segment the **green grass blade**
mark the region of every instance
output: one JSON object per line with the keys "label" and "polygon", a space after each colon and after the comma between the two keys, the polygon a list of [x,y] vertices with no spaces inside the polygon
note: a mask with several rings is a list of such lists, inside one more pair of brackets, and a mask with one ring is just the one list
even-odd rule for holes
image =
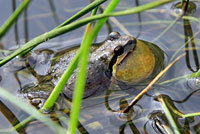
{"label": "green grass blade", "polygon": [[196,73],[196,77],[199,78],[200,78],[200,68]]}
{"label": "green grass blade", "polygon": [[101,19],[102,18],[106,18],[110,16],[118,16],[132,14],[144,11],[148,9],[156,7],[171,1],[172,0],[161,0],[163,1],[158,0],[158,1],[153,2],[137,7],[125,10],[126,11],[119,11],[119,12],[103,14],[97,15],[80,20],[67,25],[59,28],[57,28],[49,32],[43,34],[33,39],[27,43],[21,48],[18,49],[13,53],[7,57],[0,61],[0,66],[4,65],[6,63],[12,59],[16,56],[20,54],[24,51],[29,52],[26,50],[30,50],[29,51],[34,48],[41,43],[46,41],[52,38],[57,37],[57,36],[73,30],[78,28],[86,24],[95,20]]}
{"label": "green grass blade", "polygon": [[[83,40],[81,45],[81,49],[83,49],[80,60],[79,65],[80,65],[79,69],[79,73],[77,75],[77,80],[75,84],[74,96],[73,97],[71,114],[70,115],[70,121],[69,130],[70,134],[75,134],[77,128],[79,115],[82,101],[83,94],[85,86],[87,72],[87,68],[89,53],[92,42],[97,35],[100,30],[103,26],[107,19],[108,18],[105,18],[98,21],[95,26],[93,30],[92,28],[93,27],[89,24],[86,29]],[[121,0],[112,0],[111,2],[106,9],[103,14],[108,13],[113,11],[119,2]]]}
{"label": "green grass blade", "polygon": [[84,15],[100,5],[106,1],[108,0],[96,0],[90,4],[77,13],[67,20],[55,28],[59,28],[66,25],[71,23],[72,22],[78,19]]}
{"label": "green grass blade", "polygon": [[42,111],[46,111],[51,108],[54,104],[54,103],[58,97],[61,91],[65,85],[72,73],[77,66],[79,57],[81,51],[79,50],[75,57],[73,59],[70,63],[65,71],[61,77],[59,81],[50,95],[42,108]]}
{"label": "green grass blade", "polygon": [[[70,121],[69,130],[70,134],[74,134],[76,133],[76,129],[78,124],[78,118],[82,100],[82,98],[84,90],[85,82],[84,80],[86,76],[86,70],[88,62],[88,57],[87,53],[89,53],[89,50],[90,46],[86,46],[85,49],[83,45],[81,49],[84,49],[81,54],[81,58],[82,57],[79,62],[79,66],[81,63],[81,66],[78,74],[76,83],[75,84],[75,88],[73,97],[72,110],[70,114]],[[88,36],[88,34],[84,34],[83,43],[81,43],[84,44],[86,39]],[[88,25],[86,29],[89,29],[90,26]],[[85,30],[88,31],[84,33],[91,32],[92,31]],[[84,58],[86,59],[83,59]]]}
{"label": "green grass blade", "polygon": [[[31,117],[36,119],[42,122],[50,128],[56,132],[61,133],[65,132],[65,130],[54,122],[47,117],[42,114],[37,110],[31,106],[21,101],[15,96],[11,94],[7,91],[4,89],[0,87],[0,97],[5,99],[7,100],[18,107],[22,109],[26,112],[32,115],[28,118],[31,119]],[[26,119],[26,123],[28,122]]]}
{"label": "green grass blade", "polygon": [[161,103],[161,105],[165,114],[167,117],[167,118],[169,121],[173,129],[175,134],[181,134],[174,120],[172,115],[171,115],[170,111],[167,106],[163,98],[161,96],[158,98]]}
{"label": "green grass blade", "polygon": [[24,9],[27,7],[31,0],[23,0],[19,7],[17,8],[7,20],[1,27],[0,30],[0,39],[3,37],[12,25],[17,19]]}

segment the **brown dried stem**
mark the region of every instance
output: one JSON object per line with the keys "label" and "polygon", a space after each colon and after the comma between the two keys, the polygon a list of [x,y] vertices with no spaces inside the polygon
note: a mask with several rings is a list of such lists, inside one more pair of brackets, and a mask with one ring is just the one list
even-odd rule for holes
{"label": "brown dried stem", "polygon": [[120,112],[125,113],[127,113],[131,108],[132,107],[142,98],[144,94],[148,92],[149,90],[153,85],[154,84],[169,70],[178,60],[184,56],[185,56],[185,53],[179,56],[172,62],[163,70],[149,83],[147,87],[140,92],[131,102],[125,109]]}

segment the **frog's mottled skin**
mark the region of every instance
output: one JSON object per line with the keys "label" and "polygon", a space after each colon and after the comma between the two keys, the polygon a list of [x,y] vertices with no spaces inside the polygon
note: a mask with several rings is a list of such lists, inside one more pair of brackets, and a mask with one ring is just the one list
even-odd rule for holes
{"label": "frog's mottled skin", "polygon": [[[105,76],[105,71],[108,70],[108,66],[111,59],[112,58],[114,49],[118,46],[123,46],[128,43],[129,40],[134,40],[134,38],[130,36],[126,35],[122,36],[118,33],[116,32],[112,32],[109,36],[107,40],[98,48],[92,50],[89,61],[88,68],[86,83],[85,91],[84,94],[84,98],[89,96],[93,94],[99,90],[105,90],[109,85],[109,81],[110,81],[106,75]],[[77,49],[70,51],[62,56],[57,63],[53,65],[51,70],[49,71],[52,72],[53,80],[54,84],[56,84],[63,73],[73,58],[75,54],[77,51]],[[66,85],[63,90],[63,93],[69,98],[71,98],[73,93],[74,85],[76,78],[76,76],[77,68],[69,79]]]}

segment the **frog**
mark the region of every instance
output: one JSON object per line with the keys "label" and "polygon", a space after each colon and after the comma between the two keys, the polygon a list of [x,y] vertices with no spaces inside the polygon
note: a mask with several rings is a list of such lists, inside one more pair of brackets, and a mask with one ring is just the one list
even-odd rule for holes
{"label": "frog", "polygon": [[[163,51],[159,47],[154,44],[141,40],[137,39],[130,35],[122,35],[118,32],[111,32],[107,38],[104,42],[97,46],[92,46],[90,52],[90,56],[87,69],[87,73],[85,86],[85,90],[82,98],[87,98],[91,96],[96,95],[101,92],[109,88],[110,84],[114,81],[120,82],[128,84],[133,84],[147,82],[152,79],[155,75],[161,71],[163,67],[164,57]],[[48,75],[52,76],[48,79],[54,84],[50,84],[55,86],[73,58],[77,53],[80,47],[77,47],[65,50],[64,50],[55,54],[55,55],[51,60],[51,66],[48,71]],[[76,79],[76,75],[79,69],[75,69],[62,91],[65,97],[71,100],[73,95],[74,87]],[[31,93],[28,91],[29,95]],[[34,98],[34,96],[31,97]]]}

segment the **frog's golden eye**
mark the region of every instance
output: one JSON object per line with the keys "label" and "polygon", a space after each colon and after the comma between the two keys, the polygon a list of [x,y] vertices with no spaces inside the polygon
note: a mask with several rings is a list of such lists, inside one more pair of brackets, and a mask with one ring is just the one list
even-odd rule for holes
{"label": "frog's golden eye", "polygon": [[114,53],[117,57],[118,56],[122,55],[124,51],[124,47],[119,45],[120,46],[118,46],[114,49]]}
{"label": "frog's golden eye", "polygon": [[108,37],[108,40],[114,41],[113,40],[119,39],[120,35],[118,32],[111,32]]}

